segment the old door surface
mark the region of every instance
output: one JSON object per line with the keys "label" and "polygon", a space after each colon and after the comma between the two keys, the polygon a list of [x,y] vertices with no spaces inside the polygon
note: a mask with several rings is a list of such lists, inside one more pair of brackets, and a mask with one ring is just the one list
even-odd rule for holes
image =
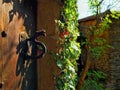
{"label": "old door surface", "polygon": [[58,36],[56,32],[57,32],[56,27],[57,29],[55,21],[57,19],[59,19],[60,11],[60,1],[58,0],[38,0],[37,13],[37,28],[41,29],[45,29],[46,31],[46,36],[44,40],[43,38],[43,41],[47,47],[48,51],[48,52],[45,56],[45,57],[40,60],[39,59],[37,63],[38,67],[38,90],[55,90],[55,85],[56,85],[55,81],[56,82],[54,78],[57,73],[57,76],[60,71],[54,59],[50,54],[51,51],[57,52],[57,51],[59,47],[58,42],[57,44],[58,40]]}
{"label": "old door surface", "polygon": [[[29,36],[31,36],[35,31],[35,23],[32,11],[32,8],[35,4],[35,0],[34,1],[34,3],[32,2],[33,0],[31,0],[31,3],[28,3],[28,7],[25,1],[29,1],[27,0],[0,0],[0,83],[1,85],[0,90],[37,90],[37,83],[36,60],[34,60],[34,61],[30,59],[28,60],[21,59],[21,58],[17,52],[17,47],[19,44],[19,34],[24,31]],[[25,8],[24,9],[24,4],[27,7]]]}

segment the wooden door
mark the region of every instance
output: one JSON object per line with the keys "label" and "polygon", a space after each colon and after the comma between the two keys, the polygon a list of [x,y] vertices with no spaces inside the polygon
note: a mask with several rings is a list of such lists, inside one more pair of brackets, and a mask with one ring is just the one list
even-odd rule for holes
{"label": "wooden door", "polygon": [[50,54],[51,50],[52,51],[56,52],[58,50],[59,46],[57,42],[58,42],[58,36],[56,32],[57,32],[56,27],[57,29],[55,22],[56,19],[59,19],[60,11],[60,1],[58,0],[38,0],[37,18],[37,28],[41,29],[45,29],[46,31],[46,37],[42,39],[41,39],[45,44],[47,46],[47,50],[48,50],[46,54],[42,59],[38,60],[37,64],[38,66],[38,71],[37,69],[38,73],[37,72],[38,76],[38,90],[55,90],[55,86],[56,82],[54,78],[60,71],[60,70],[57,66],[56,62],[52,56]]}
{"label": "wooden door", "polygon": [[[2,85],[1,90],[55,90],[55,84],[54,75],[59,72],[59,70],[53,58],[49,53],[49,51],[56,51],[59,46],[58,44],[57,46],[57,40],[55,19],[59,19],[60,5],[59,0],[0,0],[0,17],[1,15],[0,22],[0,82]],[[41,29],[45,29],[46,31],[47,36],[43,39],[42,38],[43,41],[46,45],[48,49],[48,53],[46,54],[44,58],[36,60],[34,59],[25,60],[27,59],[21,59],[20,54],[16,51],[20,51],[17,48],[20,42],[19,37],[21,33],[21,32],[25,32],[27,35],[27,37],[32,37],[34,34],[36,30],[40,30]]]}
{"label": "wooden door", "polygon": [[[29,0],[0,0],[0,84],[2,85],[0,89],[1,90],[37,90],[37,71],[36,60],[27,60],[21,59],[21,57],[16,53],[17,51],[17,47],[19,44],[19,34],[24,31],[25,32],[26,32],[28,36],[31,36],[35,31],[35,24],[36,24],[34,20],[35,20],[34,15],[31,11],[33,10],[34,12],[33,8],[36,3],[35,0],[32,0],[28,3]],[[32,2],[34,1],[34,3]],[[24,7],[25,6],[27,7]]]}

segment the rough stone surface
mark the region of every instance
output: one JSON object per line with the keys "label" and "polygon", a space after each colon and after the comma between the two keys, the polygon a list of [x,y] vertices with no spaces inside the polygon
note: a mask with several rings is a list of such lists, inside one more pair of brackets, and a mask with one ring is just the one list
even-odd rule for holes
{"label": "rough stone surface", "polygon": [[[92,68],[93,68],[104,71],[106,73],[110,75],[108,75],[109,81],[107,85],[108,90],[120,90],[120,20],[113,20],[111,25],[110,26],[109,30],[106,30],[105,34],[104,32],[102,36],[103,37],[109,42],[110,42],[110,44],[113,48],[112,50],[112,47],[109,51],[108,49],[109,53],[108,55],[108,53],[104,56],[101,57],[100,60],[94,60],[94,62],[92,62],[92,66],[91,64]],[[82,32],[82,29],[84,33],[87,38],[92,42],[92,39],[96,38],[93,36],[89,36],[88,32],[88,28],[89,26],[93,26],[95,25],[95,21],[96,17],[92,16],[79,20],[80,29]]]}
{"label": "rough stone surface", "polygon": [[109,85],[109,89],[112,90],[120,90],[120,20],[118,20],[114,21],[115,22],[111,25],[110,32],[110,43],[114,48],[115,49],[111,49],[110,52],[110,65],[111,67],[110,72],[111,80]]}

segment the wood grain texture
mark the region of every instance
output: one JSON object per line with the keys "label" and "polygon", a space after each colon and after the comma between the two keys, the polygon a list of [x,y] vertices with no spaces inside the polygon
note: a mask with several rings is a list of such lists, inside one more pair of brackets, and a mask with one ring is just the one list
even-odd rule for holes
{"label": "wood grain texture", "polygon": [[[0,58],[0,82],[3,82],[3,85],[2,90],[37,90],[37,76],[36,71],[37,69],[36,65],[36,61],[30,60],[29,61],[21,59],[21,57],[15,52],[17,51],[16,47],[18,46],[19,42],[19,33],[23,31],[27,31],[26,32],[29,36],[35,32],[35,22],[33,17],[30,11],[26,9],[24,9],[24,7],[20,2],[19,4],[19,0],[0,0],[0,17],[1,15],[0,22]],[[3,38],[1,35],[2,30],[3,31],[5,31],[7,35],[7,36]],[[17,65],[20,69],[18,72],[17,67]]]}
{"label": "wood grain texture", "polygon": [[38,0],[38,4],[37,17],[37,28],[40,29],[45,29],[46,31],[46,37],[44,38],[40,38],[40,40],[44,42],[46,44],[48,51],[48,52],[45,56],[45,57],[39,60],[38,61],[38,90],[55,90],[55,84],[54,75],[56,75],[59,71],[59,70],[54,59],[49,53],[51,51],[57,52],[55,51],[57,51],[59,47],[58,42],[57,44],[58,39],[56,31],[56,27],[55,20],[58,19],[59,19],[60,7],[60,2],[59,4],[58,0]]}

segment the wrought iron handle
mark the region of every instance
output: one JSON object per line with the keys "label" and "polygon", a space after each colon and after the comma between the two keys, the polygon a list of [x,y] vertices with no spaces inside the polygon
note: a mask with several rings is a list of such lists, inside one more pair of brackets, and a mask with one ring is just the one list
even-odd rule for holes
{"label": "wrought iron handle", "polygon": [[[18,54],[26,59],[35,59],[42,58],[45,54],[47,51],[47,49],[44,43],[40,41],[37,40],[37,37],[42,36],[46,36],[46,34],[45,30],[41,30],[43,31],[36,31],[33,37],[29,38],[27,34],[28,33],[22,32],[21,33],[19,37],[21,38],[19,38],[20,42],[17,48],[17,53],[20,53]],[[38,54],[34,52],[39,51],[40,51],[41,48],[41,53],[40,53],[37,55]]]}
{"label": "wrought iron handle", "polygon": [[33,56],[35,55],[31,56],[33,55],[28,55],[26,56],[27,58],[36,59],[43,57],[47,51],[47,49],[44,43],[40,41],[36,40],[27,39],[27,42],[29,42],[29,41],[33,43],[31,44],[35,44],[34,47],[38,48],[37,51],[40,47],[42,51],[39,55]]}

